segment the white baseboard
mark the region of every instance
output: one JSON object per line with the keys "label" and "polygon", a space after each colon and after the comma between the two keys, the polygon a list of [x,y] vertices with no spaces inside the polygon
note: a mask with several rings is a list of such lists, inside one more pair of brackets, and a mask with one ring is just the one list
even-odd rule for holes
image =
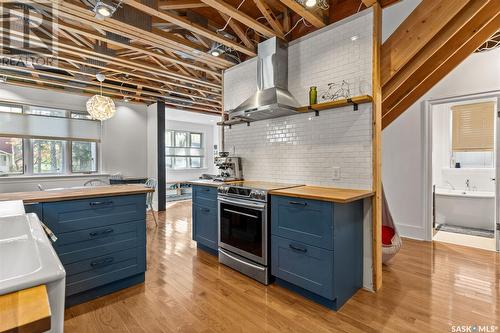
{"label": "white baseboard", "polygon": [[400,236],[413,239],[420,240],[425,240],[426,238],[425,234],[425,230],[423,226],[415,226],[404,224],[396,224],[396,227],[400,235]]}

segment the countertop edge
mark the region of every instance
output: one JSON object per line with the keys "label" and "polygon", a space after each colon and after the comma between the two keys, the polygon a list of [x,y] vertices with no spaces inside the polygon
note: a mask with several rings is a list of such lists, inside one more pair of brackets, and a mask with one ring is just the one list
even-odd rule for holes
{"label": "countertop edge", "polygon": [[[2,299],[1,303],[6,306],[11,306],[10,311],[15,318],[9,318],[12,320],[6,320],[0,324],[0,332],[8,331],[45,332],[51,328],[51,314],[47,290],[45,285],[40,285],[35,287],[29,288],[6,294],[0,296]],[[16,305],[16,309],[12,307]],[[7,308],[7,315],[9,312]]]}
{"label": "countertop edge", "polygon": [[[141,187],[139,188],[133,188],[123,189],[123,191],[107,192],[104,190],[101,192],[96,192],[84,193],[77,190],[73,192],[68,189],[57,191],[24,192],[4,193],[0,193],[0,201],[17,200],[22,200],[24,204],[29,204],[49,202],[53,202],[74,200],[90,198],[118,196],[140,194],[154,192],[152,188]],[[132,186],[130,185],[115,185],[118,186]],[[43,196],[45,193],[47,196]]]}
{"label": "countertop edge", "polygon": [[[340,198],[336,198],[331,196],[324,196],[316,194],[310,193],[294,193],[289,191],[298,188],[292,188],[288,189],[283,189],[270,191],[269,194],[274,195],[307,199],[315,200],[332,202],[337,203],[348,203],[352,202],[371,197],[376,193],[373,191],[366,190],[366,193],[361,193],[352,196],[347,199]],[[331,188],[334,190],[347,190],[349,191],[354,189]],[[302,187],[308,187],[307,185]]]}

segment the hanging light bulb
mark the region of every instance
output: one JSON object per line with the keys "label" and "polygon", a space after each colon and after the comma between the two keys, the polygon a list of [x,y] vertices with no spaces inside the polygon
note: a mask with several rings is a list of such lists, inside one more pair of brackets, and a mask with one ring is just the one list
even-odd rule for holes
{"label": "hanging light bulb", "polygon": [[115,105],[113,101],[110,97],[104,96],[102,94],[102,83],[105,79],[105,75],[98,73],[95,78],[101,83],[101,94],[92,96],[87,102],[86,105],[87,111],[93,119],[102,121],[109,119],[113,117],[116,111]]}
{"label": "hanging light bulb", "polygon": [[317,4],[317,0],[306,0],[305,2],[305,6],[310,8],[315,6]]}

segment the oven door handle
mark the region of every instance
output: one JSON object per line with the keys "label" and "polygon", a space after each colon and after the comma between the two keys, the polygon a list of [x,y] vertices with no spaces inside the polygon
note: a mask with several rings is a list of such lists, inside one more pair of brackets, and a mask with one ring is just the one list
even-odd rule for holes
{"label": "oven door handle", "polygon": [[226,256],[240,263],[251,267],[257,269],[261,271],[263,271],[266,269],[263,267],[261,267],[247,262],[235,257],[231,255],[225,251],[223,249],[219,248],[219,251],[223,253]]}
{"label": "oven door handle", "polygon": [[263,210],[265,209],[266,205],[265,203],[251,202],[242,200],[234,199],[230,199],[224,198],[219,196],[218,199],[219,202],[231,204],[254,209]]}
{"label": "oven door handle", "polygon": [[245,213],[236,211],[234,210],[228,209],[224,209],[224,211],[236,214],[245,216],[250,217],[256,219],[260,218],[257,216]]}

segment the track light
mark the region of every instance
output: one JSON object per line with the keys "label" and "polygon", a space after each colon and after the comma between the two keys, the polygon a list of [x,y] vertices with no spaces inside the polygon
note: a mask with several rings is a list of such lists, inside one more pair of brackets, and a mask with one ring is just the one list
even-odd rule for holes
{"label": "track light", "polygon": [[221,45],[217,43],[213,43],[211,48],[209,51],[209,52],[212,56],[217,57],[223,54],[225,51],[222,45]]}
{"label": "track light", "polygon": [[310,8],[315,6],[317,4],[317,0],[306,0],[305,2],[305,6]]}
{"label": "track light", "polygon": [[4,83],[7,82],[7,77],[5,76],[0,76],[0,83]]}
{"label": "track light", "polygon": [[96,18],[101,19],[109,18],[113,15],[117,8],[102,1],[98,1],[95,5],[93,10],[95,14]]}

